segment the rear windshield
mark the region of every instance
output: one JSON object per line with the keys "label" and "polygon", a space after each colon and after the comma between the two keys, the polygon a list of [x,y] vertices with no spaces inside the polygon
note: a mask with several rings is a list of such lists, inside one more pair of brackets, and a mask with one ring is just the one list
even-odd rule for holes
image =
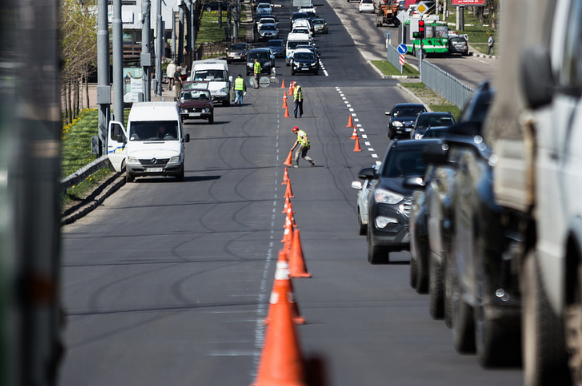
{"label": "rear windshield", "polygon": [[439,117],[427,116],[429,117],[420,116],[416,125],[417,128],[426,128],[430,126],[451,126],[455,123],[452,116],[445,116]]}
{"label": "rear windshield", "polygon": [[168,141],[178,140],[178,121],[134,121],[130,123],[129,140],[132,141],[157,141],[161,140]]}
{"label": "rear windshield", "polygon": [[288,41],[287,44],[287,48],[290,49],[294,49],[299,45],[305,44],[305,42],[299,41]]}
{"label": "rear windshield", "polygon": [[402,149],[394,148],[390,150],[387,161],[388,161],[381,173],[383,178],[401,178],[413,176],[424,176],[426,169],[426,165],[423,160],[421,150],[422,152],[422,147],[412,148]]}
{"label": "rear windshield", "polygon": [[296,60],[314,60],[314,56],[313,53],[299,52],[297,53],[295,53],[294,58]]}
{"label": "rear windshield", "polygon": [[210,93],[209,91],[199,90],[193,90],[191,91],[183,91],[180,96],[180,99],[183,101],[193,100],[204,101],[208,101],[212,98],[210,98]]}
{"label": "rear windshield", "polygon": [[201,81],[224,81],[226,78],[223,70],[197,70],[199,71],[195,71],[195,73],[194,80]]}

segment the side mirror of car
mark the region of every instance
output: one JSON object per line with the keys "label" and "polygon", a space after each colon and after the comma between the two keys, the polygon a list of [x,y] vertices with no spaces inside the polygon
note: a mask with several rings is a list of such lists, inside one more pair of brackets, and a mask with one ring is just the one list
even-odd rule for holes
{"label": "side mirror of car", "polygon": [[406,177],[403,183],[403,187],[408,189],[415,190],[424,190],[425,186],[424,179],[421,177]]}
{"label": "side mirror of car", "polygon": [[351,186],[351,187],[355,189],[360,190],[362,189],[362,182],[360,181],[352,181]]}
{"label": "side mirror of car", "polygon": [[358,178],[363,180],[368,179],[377,179],[378,176],[375,168],[371,167],[367,168],[362,168],[358,174]]}
{"label": "side mirror of car", "polygon": [[384,114],[387,116],[391,116],[391,112],[390,111],[386,111]]}
{"label": "side mirror of car", "polygon": [[189,134],[185,134],[183,139],[185,143],[186,142],[189,142],[190,140],[190,134],[188,133]]}
{"label": "side mirror of car", "polygon": [[555,82],[552,72],[549,48],[541,46],[535,46],[524,51],[521,58],[521,87],[528,107],[534,109],[545,106],[551,102],[553,97]]}

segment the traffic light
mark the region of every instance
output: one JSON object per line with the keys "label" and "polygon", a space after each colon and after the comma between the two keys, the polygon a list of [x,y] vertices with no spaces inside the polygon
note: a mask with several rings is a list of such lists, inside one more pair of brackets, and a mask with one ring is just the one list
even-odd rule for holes
{"label": "traffic light", "polygon": [[425,35],[425,21],[423,20],[419,20],[418,25],[419,30],[418,31],[418,38],[420,39],[424,39]]}

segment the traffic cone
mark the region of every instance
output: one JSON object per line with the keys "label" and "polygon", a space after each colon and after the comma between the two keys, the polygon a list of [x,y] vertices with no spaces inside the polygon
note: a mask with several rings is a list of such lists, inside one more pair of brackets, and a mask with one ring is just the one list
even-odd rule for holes
{"label": "traffic cone", "polygon": [[355,146],[353,151],[356,152],[360,152],[361,150],[359,142],[359,137],[356,137],[355,139],[356,143],[355,141]]}
{"label": "traffic cone", "polygon": [[[285,161],[284,160],[284,165],[287,166],[292,166],[292,150],[291,150],[288,155]],[[288,181],[289,183],[289,180]]]}
{"label": "traffic cone", "polygon": [[297,225],[294,218],[294,212],[290,200],[287,209],[287,218],[291,223],[294,228],[298,227],[297,226]]}
{"label": "traffic cone", "polygon": [[285,108],[284,118],[290,118],[288,110],[288,108],[286,105]]}
{"label": "traffic cone", "polygon": [[347,126],[346,126],[347,128],[354,127],[352,119],[352,115],[350,113],[349,117]]}
{"label": "traffic cone", "polygon": [[291,247],[290,257],[289,261],[290,271],[290,277],[299,277],[308,278],[312,275],[308,273],[305,265],[303,253],[300,238],[300,233],[299,229],[293,229],[293,241]]}
{"label": "traffic cone", "polygon": [[293,228],[292,223],[287,221],[287,216],[285,221],[284,228],[284,234],[282,240],[281,238],[281,243],[284,243],[284,250],[286,251],[290,251],[292,245],[293,237],[292,239]]}
{"label": "traffic cone", "polygon": [[356,129],[356,127],[354,127],[353,132],[351,139],[356,139],[358,136]]}
{"label": "traffic cone", "polygon": [[284,80],[283,78],[281,88],[285,89],[285,87],[286,89]]}
{"label": "traffic cone", "polygon": [[[301,316],[299,310],[297,302],[296,303],[292,284],[289,278],[289,272],[286,254],[285,250],[280,250],[275,277],[272,293],[276,293],[279,287],[283,287],[284,291],[287,295],[291,310],[292,319],[295,324],[305,324],[305,318]],[[272,319],[271,310],[271,306],[267,316],[263,321],[263,324],[268,325]]]}
{"label": "traffic cone", "polygon": [[288,172],[287,167],[285,167],[284,172],[284,174],[282,184],[283,185],[287,184],[289,180]]}
{"label": "traffic cone", "polygon": [[285,201],[284,206],[282,213],[285,214],[286,214],[289,203],[290,205],[290,201],[289,197],[285,197]]}
{"label": "traffic cone", "polygon": [[283,101],[283,108],[287,108],[288,107],[287,102],[287,96],[284,90]]}
{"label": "traffic cone", "polygon": [[[255,381],[251,386],[308,386],[305,382],[305,371],[303,367],[303,361],[298,338],[292,318],[292,312],[288,298],[288,292],[283,285],[279,285],[272,293],[270,299],[270,322],[265,335],[264,345],[261,353],[261,357]],[[285,272],[279,269],[275,279],[284,278]]]}
{"label": "traffic cone", "polygon": [[285,194],[285,197],[294,198],[295,196],[293,194],[290,180],[289,179],[287,186]]}

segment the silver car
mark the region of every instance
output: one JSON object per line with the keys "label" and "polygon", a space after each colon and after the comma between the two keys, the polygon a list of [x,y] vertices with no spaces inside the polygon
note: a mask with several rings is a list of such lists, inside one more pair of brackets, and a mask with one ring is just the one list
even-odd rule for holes
{"label": "silver car", "polygon": [[[358,220],[359,230],[359,235],[366,235],[367,231],[368,221],[368,195],[371,189],[372,184],[378,181],[368,178],[362,178],[363,181],[357,180],[351,182],[351,187],[358,190],[357,199]],[[372,168],[378,171],[379,165],[375,164]]]}

